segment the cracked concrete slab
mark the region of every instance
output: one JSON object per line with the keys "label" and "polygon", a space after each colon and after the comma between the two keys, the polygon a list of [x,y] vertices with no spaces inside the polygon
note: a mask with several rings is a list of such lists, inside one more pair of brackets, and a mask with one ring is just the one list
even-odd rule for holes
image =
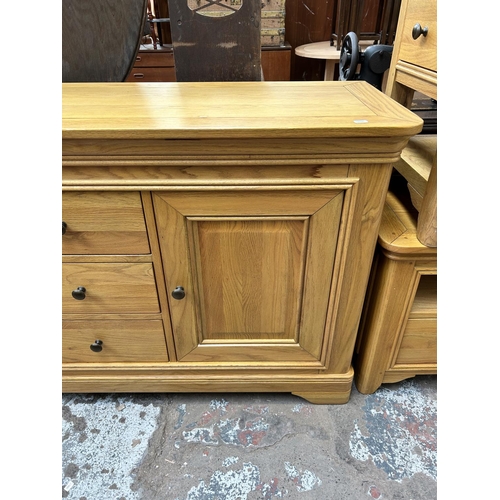
{"label": "cracked concrete slab", "polygon": [[426,376],[384,386],[372,395],[362,395],[353,389],[351,400],[346,405],[313,405],[291,394],[207,394],[63,395],[63,498],[79,500],[247,500],[283,498],[293,500],[357,500],[361,499],[430,500],[437,498],[436,474],[437,454],[436,378]]}

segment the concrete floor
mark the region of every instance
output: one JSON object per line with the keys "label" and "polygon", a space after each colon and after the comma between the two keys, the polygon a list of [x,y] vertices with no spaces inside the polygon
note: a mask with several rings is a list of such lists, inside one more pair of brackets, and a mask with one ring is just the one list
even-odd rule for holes
{"label": "concrete floor", "polygon": [[437,414],[437,378],[432,376],[422,376],[395,384],[387,384],[371,395],[361,395],[354,387],[349,403],[342,405],[313,405],[291,394],[116,394],[96,395],[64,394],[62,400],[62,498],[74,500],[247,500],[282,498],[292,500],[360,500],[365,499],[432,500],[437,498]]}

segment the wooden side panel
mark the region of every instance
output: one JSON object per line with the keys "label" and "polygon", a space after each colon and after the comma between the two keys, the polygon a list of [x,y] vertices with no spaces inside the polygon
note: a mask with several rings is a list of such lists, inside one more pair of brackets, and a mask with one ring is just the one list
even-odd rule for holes
{"label": "wooden side panel", "polygon": [[334,373],[346,373],[350,367],[364,299],[375,249],[376,241],[385,199],[386,192],[392,169],[392,165],[379,166],[367,165],[351,165],[349,173],[350,177],[357,177],[361,180],[356,184],[356,194],[352,201],[352,207],[349,213],[349,236],[342,248],[344,260],[341,264],[344,272],[342,280],[339,284],[340,292],[333,297],[336,303],[331,305],[335,310],[335,314],[327,328],[335,332],[332,343],[328,346],[328,352],[335,353],[331,360],[330,370]]}
{"label": "wooden side panel", "polygon": [[[377,269],[377,274],[370,293],[370,302],[367,306],[363,323],[362,341],[355,369],[356,385],[359,391],[366,394],[374,392],[381,385],[385,372],[390,368],[392,354],[395,350],[398,338],[404,326],[405,316],[412,299],[418,278],[414,268],[414,262],[393,261],[380,254]],[[400,293],[393,292],[400,289]]]}

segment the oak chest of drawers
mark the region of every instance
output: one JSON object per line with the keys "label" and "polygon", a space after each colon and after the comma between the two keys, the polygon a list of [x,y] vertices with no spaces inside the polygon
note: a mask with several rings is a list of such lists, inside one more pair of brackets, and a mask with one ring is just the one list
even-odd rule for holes
{"label": "oak chest of drawers", "polygon": [[126,79],[127,82],[172,82],[176,80],[175,73],[174,55],[172,50],[157,49],[159,50],[139,50],[133,67]]}
{"label": "oak chest of drawers", "polygon": [[65,191],[62,196],[63,236],[62,247],[63,255],[62,276],[63,344],[63,363],[95,361],[98,354],[100,363],[124,362],[165,361],[167,353],[156,283],[140,191]]}
{"label": "oak chest of drawers", "polygon": [[223,83],[63,84],[63,391],[68,392],[246,392],[291,392],[316,403],[345,403],[349,399],[353,377],[351,362],[362,306],[392,166],[410,137],[422,129],[421,119],[364,82],[227,82]]}

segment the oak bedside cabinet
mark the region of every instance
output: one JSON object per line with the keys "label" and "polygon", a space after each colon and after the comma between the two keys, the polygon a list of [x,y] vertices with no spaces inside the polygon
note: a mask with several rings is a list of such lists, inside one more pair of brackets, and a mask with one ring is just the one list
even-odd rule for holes
{"label": "oak bedside cabinet", "polygon": [[62,164],[63,214],[63,392],[290,392],[315,403],[345,403],[349,400],[353,378],[352,355],[392,167],[410,138],[422,129],[422,120],[365,82],[259,82],[187,83],[63,83]]}
{"label": "oak bedside cabinet", "polygon": [[394,181],[395,187],[389,191],[383,214],[375,257],[363,312],[355,358],[355,384],[360,393],[369,394],[375,392],[382,383],[394,383],[421,374],[437,374],[437,249],[421,244],[417,237],[417,212],[412,205],[406,185]]}
{"label": "oak bedside cabinet", "polygon": [[[377,255],[372,272],[371,283],[364,309],[354,360],[356,388],[363,393],[373,393],[383,382],[395,382],[420,374],[437,374],[437,134],[420,134],[410,139],[395,167],[393,178],[394,189],[388,196],[378,240]],[[410,107],[416,91],[437,100],[437,0],[402,0],[400,14],[386,90],[387,95],[406,107]]]}
{"label": "oak bedside cabinet", "polygon": [[[415,92],[419,92],[428,97],[437,100],[437,0],[402,0],[391,65],[388,73],[386,94],[407,107],[411,107]],[[430,247],[437,247],[437,134],[415,136],[403,153],[401,160],[396,163],[395,168],[407,179],[413,205],[418,209],[417,224],[417,238],[423,244]]]}

